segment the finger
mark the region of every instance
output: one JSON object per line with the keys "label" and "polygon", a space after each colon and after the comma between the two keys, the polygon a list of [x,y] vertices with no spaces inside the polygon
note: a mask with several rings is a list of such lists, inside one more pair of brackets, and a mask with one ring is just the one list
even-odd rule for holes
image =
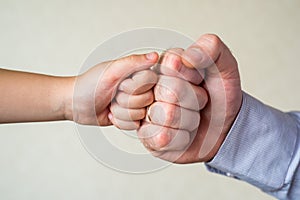
{"label": "finger", "polygon": [[114,101],[111,105],[110,110],[114,116],[121,120],[128,121],[134,121],[144,119],[146,114],[146,109],[144,108],[136,109],[132,109],[124,108],[119,105],[115,102]]}
{"label": "finger", "polygon": [[116,96],[116,100],[118,104],[124,108],[128,108],[137,109],[145,107],[149,105],[153,102],[154,98],[153,92],[154,91],[150,90],[148,92],[138,95],[130,95],[123,92],[118,92],[118,94]]}
{"label": "finger", "polygon": [[180,129],[190,131],[190,132],[198,128],[200,120],[200,113],[197,111],[193,111],[188,109],[182,108],[173,104],[166,103],[162,102],[155,102],[149,107],[148,112],[148,116],[153,124],[172,128],[176,129]]}
{"label": "finger", "polygon": [[190,142],[190,135],[188,131],[182,130],[169,128],[147,123],[141,126],[138,130],[138,135],[141,140],[142,140],[144,145],[148,148],[157,151],[173,151],[185,149]]}
{"label": "finger", "polygon": [[160,75],[159,78],[157,85],[154,88],[154,92],[155,100],[177,105],[184,108],[193,110],[198,111],[202,109],[206,104],[208,100],[207,94],[206,92],[202,87],[193,85],[188,82],[178,78],[168,76]]}
{"label": "finger", "polygon": [[194,68],[189,68],[183,65],[181,56],[184,50],[179,48],[175,48],[169,50],[162,55],[159,64],[155,66],[155,70],[160,73],[166,75],[170,76],[174,76],[190,82],[196,85],[198,85],[202,82],[204,75],[204,71],[202,70],[198,70]]}
{"label": "finger", "polygon": [[113,125],[120,129],[125,130],[137,130],[140,126],[140,121],[127,121],[121,120],[115,117],[114,117],[112,113],[111,112],[108,116],[108,117]]}
{"label": "finger", "polygon": [[[237,63],[233,56],[228,48],[221,40],[218,36],[211,34],[207,34],[202,36],[193,44],[182,53],[182,60],[185,65],[192,68],[203,69],[207,68],[207,72],[211,76],[218,76],[218,78],[221,73],[221,77],[229,79],[232,78],[237,78]],[[212,65],[215,63],[217,65]]]}
{"label": "finger", "polygon": [[133,74],[131,78],[126,79],[120,83],[119,90],[123,91],[128,94],[135,94],[133,95],[141,94],[149,90],[156,84],[158,79],[157,75],[154,71],[150,70],[142,70],[144,71],[137,72]]}

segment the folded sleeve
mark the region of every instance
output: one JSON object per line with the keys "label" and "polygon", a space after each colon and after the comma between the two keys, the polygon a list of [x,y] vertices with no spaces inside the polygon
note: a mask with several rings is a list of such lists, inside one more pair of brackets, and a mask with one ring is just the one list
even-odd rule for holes
{"label": "folded sleeve", "polygon": [[300,113],[296,112],[285,113],[264,104],[247,94],[243,92],[243,101],[241,109],[233,125],[226,138],[215,157],[209,162],[205,164],[210,171],[236,178],[247,182],[280,199],[300,199],[300,171],[299,167],[300,153],[299,133]]}

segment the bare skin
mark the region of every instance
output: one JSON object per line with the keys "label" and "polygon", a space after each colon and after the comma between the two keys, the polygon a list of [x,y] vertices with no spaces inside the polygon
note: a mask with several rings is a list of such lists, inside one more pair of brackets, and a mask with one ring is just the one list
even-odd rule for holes
{"label": "bare skin", "polygon": [[[160,64],[156,69],[159,74],[157,83],[154,89],[155,102],[149,106],[148,113],[148,120],[144,120],[141,127],[138,130],[138,135],[146,148],[155,156],[171,162],[180,163],[208,162],[214,157],[222,144],[239,111],[242,100],[242,93],[237,63],[230,51],[222,41],[215,35],[208,34],[203,36],[194,44],[185,50],[181,49],[172,49],[166,52],[162,58]],[[119,104],[115,104],[115,109],[123,109],[123,112],[131,112]],[[123,123],[124,126],[118,125],[119,128],[127,128]],[[113,118],[118,118],[116,111]],[[134,119],[134,112],[129,115]],[[144,106],[149,105],[146,102]],[[125,119],[130,121],[130,118]]]}
{"label": "bare skin", "polygon": [[[200,112],[199,126],[195,131],[189,131],[190,139],[188,143],[178,137],[184,142],[173,142],[173,138],[172,135],[178,135],[184,131],[180,128],[170,128],[161,124],[158,124],[164,128],[159,132],[153,138],[143,139],[145,146],[152,151],[153,155],[168,161],[179,163],[208,162],[213,158],[219,149],[239,111],[242,100],[242,93],[240,84],[240,80],[237,63],[230,51],[220,39],[214,35],[203,35],[197,42],[187,49],[182,52],[181,56],[172,54],[171,56],[178,57],[171,59],[174,63],[170,63],[169,68],[176,70],[181,69],[185,66],[199,70],[200,75],[203,69],[205,74],[205,79],[202,85],[206,90],[208,95],[208,101],[204,108]],[[139,129],[139,136],[142,138],[154,129],[157,129],[156,125],[147,123]],[[198,102],[205,102],[206,96],[203,94],[198,97]],[[185,80],[191,82],[194,76],[189,75],[185,76]],[[168,97],[166,96],[159,100],[168,102]],[[178,90],[174,90],[178,97],[182,91]],[[174,151],[172,144],[174,143],[178,146]],[[185,123],[190,123],[187,119]],[[165,137],[172,133],[170,137]]]}
{"label": "bare skin", "polygon": [[41,121],[68,120],[72,120],[80,124],[91,125],[97,125],[106,126],[112,124],[108,117],[111,100],[112,100],[121,81],[125,79],[133,73],[148,69],[158,61],[158,53],[150,53],[141,55],[133,55],[116,60],[98,64],[83,74],[78,76],[70,77],[58,77],[31,73],[12,71],[0,69],[0,91],[1,95],[0,102],[0,123],[32,122]]}
{"label": "bare skin", "polygon": [[[216,35],[204,35],[194,44],[185,50],[181,49],[173,49],[165,53],[161,60],[161,65],[156,67],[157,75],[148,69],[158,61],[158,55],[154,53],[146,55],[134,55],[120,59],[99,64],[78,77],[58,77],[5,70],[0,69],[0,91],[2,95],[0,99],[0,123],[28,122],[62,120],[72,120],[80,124],[105,126],[113,124],[122,129],[130,130],[138,129],[138,134],[145,147],[150,150],[153,155],[168,161],[180,163],[207,162],[213,158],[219,149],[240,109],[242,98],[242,94],[237,63],[230,51]],[[148,120],[142,120],[147,116]]]}

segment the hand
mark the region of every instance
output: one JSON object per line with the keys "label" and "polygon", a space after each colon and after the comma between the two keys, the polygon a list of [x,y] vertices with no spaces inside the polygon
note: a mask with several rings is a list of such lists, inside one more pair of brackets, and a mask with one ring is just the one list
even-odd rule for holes
{"label": "hand", "polygon": [[158,59],[158,53],[148,53],[150,54],[137,55],[133,55],[116,60],[99,64],[89,70],[76,78],[73,97],[73,107],[71,103],[67,104],[66,113],[67,119],[70,119],[80,124],[106,126],[112,124],[108,116],[110,112],[110,103],[114,98],[120,83],[126,78],[136,72],[143,70],[148,69],[156,63]]}
{"label": "hand", "polygon": [[117,127],[124,130],[137,130],[140,126],[140,120],[144,119],[146,115],[146,107],[152,103],[154,99],[152,88],[157,82],[157,77],[156,73],[150,70],[146,70],[137,72],[127,79],[121,82],[120,86],[115,99],[112,103],[110,108],[111,112],[109,115],[111,122]]}
{"label": "hand", "polygon": [[[200,111],[201,118],[191,114],[187,115],[181,107],[188,106],[179,97],[179,104],[184,105],[180,107],[164,106],[164,108],[169,108],[168,111],[161,112],[162,119],[166,118],[170,121],[181,119],[180,126],[172,126],[169,124],[157,123],[158,119],[152,122],[153,114],[152,107],[149,114],[151,119],[151,123],[145,123],[139,130],[138,134],[145,146],[156,156],[165,160],[178,163],[206,162],[211,160],[215,155],[223,142],[239,111],[242,100],[242,94],[237,63],[230,51],[218,37],[214,35],[204,35],[194,44],[190,46],[187,50],[175,53],[167,53],[161,64],[166,65],[168,70],[161,70],[162,74],[179,76],[187,81],[193,82],[195,78],[196,74],[202,74],[204,69],[205,74],[205,78],[202,84],[208,94],[208,102],[204,109]],[[165,93],[166,95],[159,100],[171,104],[170,99],[174,99],[174,96],[181,97],[183,92],[185,92],[184,87],[179,89],[168,82],[164,87],[170,89],[169,96],[165,92],[161,92],[162,87],[156,88],[155,96],[160,93]],[[200,108],[205,101],[205,96],[203,92],[199,93],[195,91]],[[195,120],[200,124],[194,131],[186,130],[182,130],[192,126],[188,124]],[[167,113],[174,113],[170,118]],[[189,69],[193,67],[194,72]],[[197,86],[198,90],[202,86]]]}

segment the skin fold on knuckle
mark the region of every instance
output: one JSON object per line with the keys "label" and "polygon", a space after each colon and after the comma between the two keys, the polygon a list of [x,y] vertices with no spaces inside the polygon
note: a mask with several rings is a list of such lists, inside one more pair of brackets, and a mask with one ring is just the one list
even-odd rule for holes
{"label": "skin fold on knuckle", "polygon": [[159,151],[160,149],[168,144],[170,138],[166,128],[165,127],[149,123],[145,124],[143,124],[138,130],[138,136],[141,141],[143,141],[144,145],[146,144],[147,146],[156,151]]}
{"label": "skin fold on knuckle", "polygon": [[186,149],[190,143],[190,136],[189,132],[185,131],[186,130],[175,129],[164,127],[160,133],[156,135],[151,139],[153,140],[148,142],[151,143],[153,149],[157,151],[177,151]]}
{"label": "skin fold on knuckle", "polygon": [[166,76],[160,76],[159,80],[157,84],[154,89],[155,100],[160,101],[174,104],[178,104],[179,103],[180,95],[181,86],[178,80],[178,78]]}
{"label": "skin fold on knuckle", "polygon": [[156,135],[152,138],[149,139],[151,139],[152,147],[153,148],[158,151],[162,150],[165,147],[171,142],[171,138],[167,128],[164,128],[160,133]]}
{"label": "skin fold on knuckle", "polygon": [[149,124],[145,126],[143,126],[138,130],[138,134],[139,136],[147,145],[149,147],[156,151],[180,150],[184,149],[189,143],[190,138],[189,133],[188,131],[161,126],[159,125]]}

